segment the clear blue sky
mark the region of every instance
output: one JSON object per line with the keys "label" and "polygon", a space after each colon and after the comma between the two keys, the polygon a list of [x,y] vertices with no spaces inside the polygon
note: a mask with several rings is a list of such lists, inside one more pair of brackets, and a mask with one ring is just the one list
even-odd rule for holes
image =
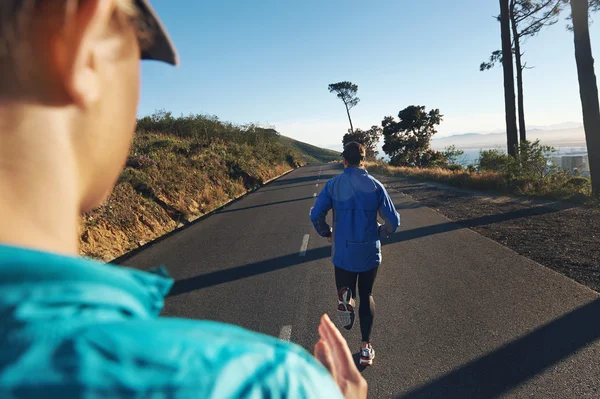
{"label": "clear blue sky", "polygon": [[[352,112],[355,127],[367,128],[413,103],[438,108],[446,117],[439,130],[441,135],[470,132],[486,132],[504,128],[504,116],[502,76],[501,68],[479,73],[478,65],[494,50],[500,48],[499,25],[491,16],[498,14],[498,0],[255,0],[154,0],[153,4],[161,16],[180,52],[181,66],[175,69],[153,61],[144,63],[142,73],[142,96],[139,115],[147,115],[158,109],[165,109],[178,114],[200,113],[215,115],[224,120],[241,123],[273,124],[282,134],[322,146],[331,146],[339,143],[348,126],[343,104],[326,89],[329,83],[348,79],[358,85],[361,102]],[[581,115],[571,32],[566,31],[564,18],[555,26],[543,31],[524,45],[525,60],[536,69],[525,71],[527,125],[547,125],[570,121],[581,122]],[[593,51],[600,58],[600,22],[592,26]]]}

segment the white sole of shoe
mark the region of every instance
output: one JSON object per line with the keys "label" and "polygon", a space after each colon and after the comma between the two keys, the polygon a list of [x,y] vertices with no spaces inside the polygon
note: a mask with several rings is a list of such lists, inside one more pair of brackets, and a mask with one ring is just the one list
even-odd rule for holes
{"label": "white sole of shoe", "polygon": [[361,366],[362,365],[371,366],[375,357],[375,353],[373,351],[373,355],[370,359],[361,357],[359,362]]}
{"label": "white sole of shoe", "polygon": [[361,357],[360,361],[360,365],[365,365],[369,366],[373,365],[373,363],[374,357],[370,359],[366,359]]}
{"label": "white sole of shoe", "polygon": [[338,320],[343,327],[347,329],[351,329],[354,323],[355,317],[355,301],[352,297],[352,291],[349,289],[343,293],[343,297],[341,296],[338,297],[338,308],[337,312]]}

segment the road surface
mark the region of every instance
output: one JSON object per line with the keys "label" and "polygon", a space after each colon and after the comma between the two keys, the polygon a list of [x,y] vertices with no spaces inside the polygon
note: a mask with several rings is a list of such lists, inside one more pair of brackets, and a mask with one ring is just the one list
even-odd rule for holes
{"label": "road surface", "polygon": [[[384,243],[382,264],[375,287],[376,315],[372,341],[377,352],[376,365],[363,371],[372,398],[600,398],[600,300],[595,292],[449,220],[438,213],[398,193],[391,195],[402,218],[401,230]],[[207,218],[133,256],[125,264],[144,269],[161,264],[166,266],[177,282],[166,302],[164,315],[227,322],[292,341],[310,350],[317,339],[317,324],[323,312],[335,316],[336,297],[329,243],[315,233],[308,216],[315,199],[327,180],[341,172],[341,165],[327,164],[300,168]],[[352,332],[344,332],[353,353],[358,354],[360,342],[359,329],[357,325]]]}

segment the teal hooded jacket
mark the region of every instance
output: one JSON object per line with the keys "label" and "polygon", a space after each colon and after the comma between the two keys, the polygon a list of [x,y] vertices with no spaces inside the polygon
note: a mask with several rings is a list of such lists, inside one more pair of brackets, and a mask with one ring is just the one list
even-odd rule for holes
{"label": "teal hooded jacket", "polygon": [[174,283],[161,268],[154,274],[85,260],[0,245],[0,398],[251,398],[341,398],[341,394],[327,370],[307,352],[299,346],[233,326],[213,322],[157,317],[163,306],[164,297]]}

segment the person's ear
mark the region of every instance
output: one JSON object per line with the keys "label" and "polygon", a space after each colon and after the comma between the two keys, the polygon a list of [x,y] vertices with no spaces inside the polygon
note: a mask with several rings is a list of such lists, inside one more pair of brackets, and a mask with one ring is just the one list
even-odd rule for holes
{"label": "person's ear", "polygon": [[87,0],[83,1],[68,1],[67,20],[61,41],[62,52],[61,57],[62,64],[60,67],[65,91],[72,103],[85,108],[99,99],[102,88],[102,81],[99,75],[99,69],[100,65],[97,48],[101,40],[111,40],[107,36],[110,32],[110,26],[115,8],[114,0]]}

